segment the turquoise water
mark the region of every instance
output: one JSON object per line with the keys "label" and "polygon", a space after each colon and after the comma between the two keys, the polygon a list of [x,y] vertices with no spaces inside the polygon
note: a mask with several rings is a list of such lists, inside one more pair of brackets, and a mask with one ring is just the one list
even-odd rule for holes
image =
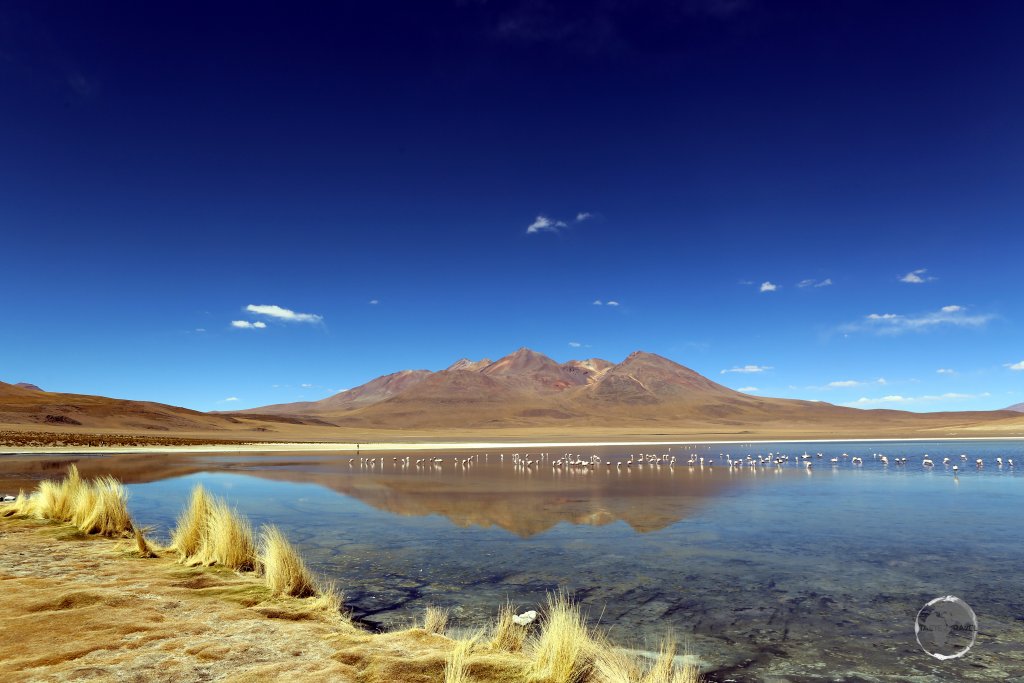
{"label": "turquoise water", "polygon": [[[667,448],[572,449],[583,458],[599,455],[595,468],[552,468],[565,449],[553,450],[529,469],[515,466],[511,451],[483,453],[471,464],[458,464],[470,454],[432,454],[444,463],[415,467],[419,454],[384,454],[382,465],[366,466],[349,455],[311,454],[163,456],[188,461],[187,474],[130,485],[132,510],[140,522],[166,533],[196,482],[227,498],[257,524],[273,522],[283,529],[318,571],[338,581],[355,616],[371,627],[397,627],[417,618],[428,603],[450,607],[456,625],[471,628],[488,624],[506,597],[525,609],[534,607],[559,586],[570,590],[617,643],[651,649],[670,632],[702,659],[710,681],[904,680],[919,681],[1024,679],[1024,470],[1024,444],[1008,442],[876,443],[673,447],[676,465],[621,467],[633,453],[668,453]],[[941,662],[926,655],[915,642],[914,623],[918,610],[931,599],[948,593],[964,599],[979,617],[979,634],[974,648],[962,659]],[[765,457],[788,454],[785,465],[729,467],[725,458]],[[686,465],[693,452],[706,459],[705,467]],[[814,467],[808,471],[799,461],[806,450]],[[933,468],[921,467],[925,452],[936,462]],[[117,458],[109,458],[111,473],[117,474]],[[884,466],[876,454],[886,453],[891,463]]]}

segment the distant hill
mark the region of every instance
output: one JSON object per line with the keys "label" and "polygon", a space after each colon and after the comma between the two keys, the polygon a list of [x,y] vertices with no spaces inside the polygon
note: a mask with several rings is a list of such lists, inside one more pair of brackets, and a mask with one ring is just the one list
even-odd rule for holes
{"label": "distant hill", "polygon": [[116,399],[99,396],[47,392],[34,385],[24,383],[12,384],[0,382],[0,427],[13,426],[46,430],[79,431],[85,430],[108,433],[216,433],[247,429],[268,429],[263,423],[243,421],[231,416],[212,415],[198,411],[153,402]]}
{"label": "distant hill", "polygon": [[1008,410],[1018,412],[1024,412],[1024,403],[1019,403],[1008,407],[1004,410]]}

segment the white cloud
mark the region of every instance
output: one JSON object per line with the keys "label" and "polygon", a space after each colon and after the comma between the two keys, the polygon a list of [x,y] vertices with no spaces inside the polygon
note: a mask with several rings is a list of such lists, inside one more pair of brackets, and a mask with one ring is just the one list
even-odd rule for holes
{"label": "white cloud", "polygon": [[737,390],[737,391],[749,393],[752,392],[756,392],[760,391],[757,387],[749,386],[747,387],[742,387],[738,389]]}
{"label": "white cloud", "polygon": [[761,366],[752,364],[748,364],[743,366],[735,366],[729,369],[723,369],[719,374],[736,373],[760,373],[774,368],[771,366]]}
{"label": "white cloud", "polygon": [[205,333],[207,329],[203,328],[196,328],[195,331],[197,333]]}
{"label": "white cloud", "polygon": [[855,407],[878,405],[909,404],[951,400],[972,400],[991,396],[989,392],[978,394],[969,394],[949,392],[939,395],[926,395],[914,397],[910,397],[899,395],[889,395],[877,398],[862,397],[844,405]]}
{"label": "white cloud", "polygon": [[862,382],[854,380],[845,380],[841,381],[835,381],[829,382],[827,386],[837,388],[842,388],[858,386],[862,384]]}
{"label": "white cloud", "polygon": [[245,329],[263,329],[267,327],[265,323],[260,321],[253,322],[242,320],[234,320],[230,323],[234,328]]}
{"label": "white cloud", "polygon": [[905,283],[918,284],[937,279],[931,276],[926,276],[927,269],[922,268],[910,272],[899,278],[900,281]]}
{"label": "white cloud", "polygon": [[224,402],[235,402],[239,400],[239,398],[237,397],[232,396],[225,399],[224,398]]}
{"label": "white cloud", "polygon": [[827,278],[823,280],[814,285],[816,287],[822,287],[831,286],[833,283],[831,279],[832,278]]}
{"label": "white cloud", "polygon": [[527,234],[532,234],[544,231],[556,232],[561,228],[567,227],[565,222],[551,219],[543,215],[538,215],[526,230]]}
{"label": "white cloud", "polygon": [[292,310],[275,305],[250,305],[246,306],[245,310],[248,312],[281,320],[291,322],[304,322],[317,323],[322,321],[322,316],[314,314],[304,313],[298,313]]}
{"label": "white cloud", "polygon": [[377,305],[379,304],[379,300],[377,299],[373,299],[368,302],[371,305]]}
{"label": "white cloud", "polygon": [[603,302],[600,300],[595,300],[594,302],[593,300],[593,305],[599,306],[603,305]]}
{"label": "white cloud", "polygon": [[760,286],[760,292],[772,292],[778,290],[778,285],[775,284],[769,281],[764,281]]}
{"label": "white cloud", "polygon": [[798,288],[814,287],[818,288],[822,287],[831,286],[833,283],[830,277],[820,281],[813,279],[804,279],[797,284]]}
{"label": "white cloud", "polygon": [[1011,370],[1016,371],[1024,371],[1024,360],[1015,363],[1004,365]]}
{"label": "white cloud", "polygon": [[611,306],[615,307],[620,305],[618,301],[611,300],[606,303],[607,306]]}
{"label": "white cloud", "polygon": [[314,387],[314,385],[310,383],[304,383],[300,384],[301,389],[302,388],[308,389]]}
{"label": "white cloud", "polygon": [[593,218],[593,214],[589,212],[584,211],[578,213],[575,220],[578,222],[582,222]]}
{"label": "white cloud", "polygon": [[996,316],[989,314],[968,314],[966,308],[961,306],[946,306],[938,311],[920,314],[906,315],[890,313],[881,314],[873,313],[866,316],[862,321],[841,326],[840,330],[846,332],[870,332],[882,335],[895,335],[907,332],[925,332],[943,327],[977,328],[985,325]]}
{"label": "white cloud", "polygon": [[955,370],[948,368],[940,368],[935,371],[939,374],[943,374],[950,375],[955,374]]}
{"label": "white cloud", "polygon": [[578,342],[573,341],[568,343],[569,346],[575,348],[579,348],[583,345],[579,342]]}

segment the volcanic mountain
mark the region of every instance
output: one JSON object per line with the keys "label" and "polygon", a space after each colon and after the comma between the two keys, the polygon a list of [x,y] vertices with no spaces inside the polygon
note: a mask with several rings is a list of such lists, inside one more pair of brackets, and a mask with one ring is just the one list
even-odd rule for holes
{"label": "volcanic mountain", "polygon": [[1024,412],[1024,403],[1019,403],[1008,407],[1004,410],[1008,410],[1018,412]]}
{"label": "volcanic mountain", "polygon": [[632,430],[637,433],[665,433],[696,428],[707,434],[743,434],[747,430],[831,430],[832,424],[847,429],[896,427],[912,421],[919,429],[954,424],[962,425],[1014,415],[1004,412],[914,414],[888,410],[867,411],[819,402],[757,397],[731,390],[688,368],[656,354],[636,351],[617,364],[601,359],[575,360],[561,364],[542,354],[523,348],[496,361],[461,359],[442,371],[409,370],[388,375],[320,401],[274,405],[242,412],[252,416],[289,416],[299,419],[314,418],[340,426],[376,430],[428,430],[546,428],[553,430],[579,427],[599,430],[611,427]]}

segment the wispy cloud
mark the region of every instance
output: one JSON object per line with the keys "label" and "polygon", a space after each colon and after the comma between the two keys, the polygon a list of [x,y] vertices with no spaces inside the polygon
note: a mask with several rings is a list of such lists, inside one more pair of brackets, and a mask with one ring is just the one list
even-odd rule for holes
{"label": "wispy cloud", "polygon": [[842,325],[839,330],[846,332],[869,332],[882,335],[896,335],[908,332],[925,332],[944,327],[975,328],[983,327],[996,316],[989,314],[969,314],[964,306],[951,305],[934,312],[908,315],[889,313],[871,313],[859,321]]}
{"label": "wispy cloud", "polygon": [[547,231],[550,232],[558,232],[558,230],[568,226],[565,222],[559,220],[555,220],[543,215],[538,215],[534,220],[527,228],[526,233],[533,234]]}
{"label": "wispy cloud", "polygon": [[745,387],[742,387],[736,390],[738,391],[747,393],[756,392],[760,391],[757,387],[749,386]]}
{"label": "wispy cloud", "polygon": [[1016,371],[1024,371],[1024,360],[1016,363],[1010,363],[1004,365],[1011,370]]}
{"label": "wispy cloud", "polygon": [[569,346],[573,348],[579,348],[583,345],[580,342],[572,341],[568,343]]}
{"label": "wispy cloud", "polygon": [[254,322],[243,320],[233,320],[231,323],[232,327],[240,329],[264,329],[267,327],[266,323],[259,321]]}
{"label": "wispy cloud", "polygon": [[576,214],[576,222],[583,222],[589,220],[595,216],[590,212],[583,211]]}
{"label": "wispy cloud", "polygon": [[[829,382],[825,388],[848,388],[873,384],[882,385],[886,385],[887,381],[884,377],[880,377],[874,380],[865,381],[859,380],[842,380]],[[816,387],[808,387],[811,388],[818,388]]]}
{"label": "wispy cloud", "polygon": [[616,307],[620,305],[618,301],[613,300],[609,300],[605,305],[609,306]]}
{"label": "wispy cloud", "polygon": [[760,286],[760,292],[773,292],[778,289],[778,285],[775,284],[769,281],[764,281]]}
{"label": "wispy cloud", "polygon": [[919,284],[938,279],[934,277],[926,275],[928,269],[922,268],[907,273],[899,278],[901,282],[913,284]]}
{"label": "wispy cloud", "polygon": [[992,396],[989,392],[978,394],[969,394],[951,392],[938,395],[908,396],[896,395],[889,395],[875,398],[861,397],[855,401],[844,404],[853,407],[878,406],[878,405],[889,406],[952,400],[972,400]]}
{"label": "wispy cloud", "polygon": [[300,322],[317,323],[323,320],[322,316],[308,313],[298,313],[292,310],[275,305],[253,305],[251,304],[246,306],[245,310],[251,313],[289,322]]}
{"label": "wispy cloud", "polygon": [[592,303],[592,305],[600,306],[604,304],[603,303],[602,301],[598,299],[599,300],[594,300]]}
{"label": "wispy cloud", "polygon": [[822,280],[808,279],[801,280],[797,285],[797,287],[802,288],[812,287],[817,288],[831,286],[833,283],[830,277]]}
{"label": "wispy cloud", "polygon": [[774,368],[771,366],[763,366],[752,364],[748,364],[743,366],[734,366],[733,368],[721,370],[720,374],[735,373],[743,373],[747,374],[752,373],[761,373]]}
{"label": "wispy cloud", "polygon": [[955,370],[948,368],[940,368],[935,371],[939,374],[950,375],[955,374]]}
{"label": "wispy cloud", "polygon": [[377,299],[371,299],[368,303],[371,305],[377,305],[379,304],[379,300]]}
{"label": "wispy cloud", "polygon": [[219,403],[223,403],[236,402],[240,400],[238,397],[232,396],[230,396],[226,398],[219,401],[217,402]]}

